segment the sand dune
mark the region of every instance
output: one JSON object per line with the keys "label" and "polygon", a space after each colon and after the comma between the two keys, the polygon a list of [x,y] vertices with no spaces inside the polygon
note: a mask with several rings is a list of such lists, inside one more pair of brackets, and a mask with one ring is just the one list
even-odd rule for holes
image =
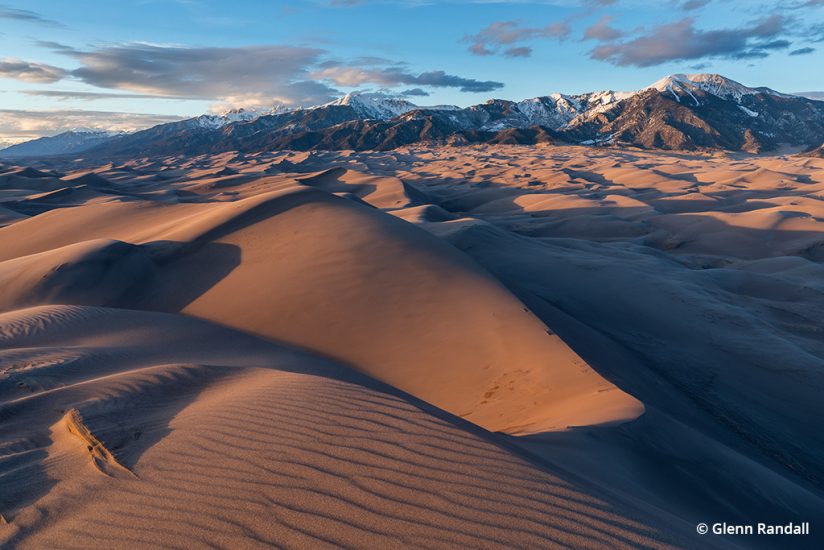
{"label": "sand dune", "polygon": [[24,392],[3,392],[4,442],[0,473],[3,480],[4,544],[28,548],[84,546],[89,538],[111,547],[194,546],[256,547],[271,544],[290,547],[479,546],[601,545],[668,547],[677,536],[656,530],[648,512],[629,510],[587,484],[570,482],[528,462],[481,431],[327,361],[182,316],[78,306],[50,306],[16,311],[0,317],[6,382],[17,382]]}
{"label": "sand dune", "polygon": [[[603,149],[486,147],[399,150],[383,153],[265,153],[119,161],[100,166],[71,161],[0,170],[0,514],[0,542],[26,548],[83,546],[89,534],[112,547],[395,547],[724,547],[741,541],[694,534],[697,521],[812,521],[824,513],[824,440],[817,425],[824,372],[822,160],[797,157],[693,156]],[[797,543],[817,548],[820,537]]]}
{"label": "sand dune", "polygon": [[[68,210],[54,214],[59,220],[38,216],[1,231],[20,231],[39,236],[40,221],[61,227],[66,238],[96,239],[2,262],[0,272],[7,308],[50,303],[127,306],[160,311],[178,311],[320,352],[494,431],[529,433],[632,419],[643,411],[641,404],[596,374],[501,284],[448,245],[417,228],[365,206],[301,185],[288,185],[232,202],[178,204],[100,203],[83,216]],[[38,249],[44,239],[56,240],[48,229],[43,239],[27,238]],[[99,240],[107,235],[143,246]]]}

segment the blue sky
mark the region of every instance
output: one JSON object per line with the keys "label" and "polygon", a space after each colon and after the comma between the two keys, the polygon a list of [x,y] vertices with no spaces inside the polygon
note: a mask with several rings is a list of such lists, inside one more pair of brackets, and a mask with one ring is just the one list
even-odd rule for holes
{"label": "blue sky", "polygon": [[570,93],[604,89],[627,90],[640,88],[667,74],[678,72],[718,72],[748,85],[763,85],[787,92],[824,90],[824,0],[760,1],[714,0],[565,0],[529,1],[459,0],[445,1],[315,0],[283,2],[196,0],[139,0],[97,1],[33,0],[0,2],[0,140],[16,140],[51,134],[76,126],[127,128],[146,126],[177,116],[190,116],[227,107],[317,103],[352,90],[380,90],[393,94],[406,93],[415,103],[469,105],[494,97],[521,99],[559,91]]}

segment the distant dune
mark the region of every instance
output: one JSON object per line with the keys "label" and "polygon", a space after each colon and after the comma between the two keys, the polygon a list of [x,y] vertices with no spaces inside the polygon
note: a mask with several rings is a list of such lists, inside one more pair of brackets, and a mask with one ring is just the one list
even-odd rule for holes
{"label": "distant dune", "polygon": [[[819,428],[824,387],[824,159],[803,156],[685,155],[576,147],[487,145],[474,147],[410,148],[378,153],[330,152],[227,154],[118,161],[102,165],[56,160],[0,168],[0,546],[27,548],[85,547],[89,540],[108,547],[319,547],[686,548],[770,546],[775,541],[698,535],[697,522],[814,521],[824,515],[824,434]],[[793,539],[794,547],[821,547],[821,533]]]}

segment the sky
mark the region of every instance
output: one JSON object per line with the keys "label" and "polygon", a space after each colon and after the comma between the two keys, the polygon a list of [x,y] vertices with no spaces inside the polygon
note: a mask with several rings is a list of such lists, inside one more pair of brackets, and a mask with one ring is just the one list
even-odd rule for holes
{"label": "sky", "polygon": [[352,91],[369,91],[404,97],[420,105],[453,104],[465,106],[496,98],[519,100],[556,92],[578,93],[608,89],[636,90],[672,73],[716,72],[750,86],[766,86],[785,92],[824,91],[824,0],[396,0],[116,0],[29,0],[0,2],[0,143],[12,143],[82,127],[129,131],[180,118],[235,108],[267,108],[278,105],[301,106],[323,103]]}

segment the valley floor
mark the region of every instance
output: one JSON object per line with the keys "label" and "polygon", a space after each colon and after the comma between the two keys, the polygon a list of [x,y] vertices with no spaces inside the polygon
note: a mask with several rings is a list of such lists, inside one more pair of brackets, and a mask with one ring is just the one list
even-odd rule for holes
{"label": "valley floor", "polygon": [[[824,542],[824,442],[824,174],[824,160],[794,156],[692,155],[578,147],[478,146],[404,149],[387,152],[316,152],[121,160],[101,166],[74,160],[0,166],[0,546],[12,548],[152,547],[541,548],[820,548]],[[809,536],[699,535],[697,523],[742,524],[812,522]]]}

